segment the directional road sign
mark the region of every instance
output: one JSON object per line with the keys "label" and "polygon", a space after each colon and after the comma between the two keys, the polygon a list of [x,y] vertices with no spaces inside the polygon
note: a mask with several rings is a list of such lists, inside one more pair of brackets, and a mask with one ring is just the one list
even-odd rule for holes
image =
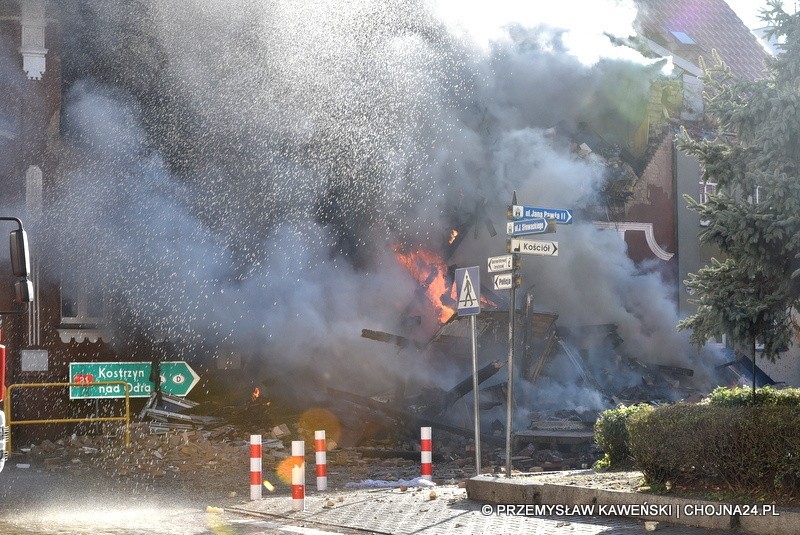
{"label": "directional road sign", "polygon": [[512,205],[511,213],[514,219],[535,218],[540,218],[555,219],[558,224],[572,224],[573,214],[572,210],[544,208],[518,205]]}
{"label": "directional road sign", "polygon": [[488,272],[493,273],[512,270],[513,266],[513,256],[510,254],[506,255],[498,256],[488,258]]}
{"label": "directional road sign", "polygon": [[519,236],[552,232],[554,232],[553,227],[548,224],[548,220],[543,218],[534,218],[530,219],[524,219],[516,221],[511,221],[507,222],[507,236]]}
{"label": "directional road sign", "polygon": [[457,269],[455,274],[457,289],[457,311],[459,315],[477,315],[480,311],[480,290],[479,267],[475,266],[476,267],[462,268]]}
{"label": "directional road sign", "polygon": [[558,242],[552,241],[522,240],[516,239],[510,239],[510,248],[512,253],[517,253],[544,256],[558,256]]}
{"label": "directional road sign", "polygon": [[[87,383],[115,381],[127,381],[130,386],[130,397],[148,397],[152,394],[154,384],[150,381],[151,369],[151,362],[92,362],[88,363],[69,363],[69,382]],[[179,361],[160,362],[161,382],[161,392],[177,396],[186,396],[199,381],[199,375],[185,362]],[[123,385],[107,385],[103,386],[70,387],[70,399],[109,398],[125,397],[125,390]]]}
{"label": "directional road sign", "polygon": [[493,290],[500,290],[511,289],[514,283],[514,275],[511,273],[503,273],[501,274],[492,275],[493,285]]}

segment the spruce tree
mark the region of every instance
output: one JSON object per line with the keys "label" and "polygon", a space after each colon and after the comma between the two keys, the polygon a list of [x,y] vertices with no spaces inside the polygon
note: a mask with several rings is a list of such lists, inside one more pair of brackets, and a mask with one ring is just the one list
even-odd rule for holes
{"label": "spruce tree", "polygon": [[773,27],[773,35],[784,36],[783,53],[768,60],[765,77],[755,81],[737,79],[715,53],[713,66],[705,69],[707,111],[715,122],[715,134],[709,139],[694,139],[684,131],[680,143],[681,150],[697,157],[701,165],[703,181],[718,183],[716,194],[710,194],[704,204],[686,196],[690,208],[709,224],[698,234],[701,242],[716,246],[725,260],[714,259],[686,281],[698,307],[697,312],[679,323],[678,329],[691,329],[694,343],[702,345],[710,338],[726,334],[743,348],[754,348],[756,343],[764,343],[764,356],[774,358],[787,347],[796,329],[792,321],[792,311],[798,308],[800,297],[800,14],[789,15],[773,0],[762,13],[762,18]]}

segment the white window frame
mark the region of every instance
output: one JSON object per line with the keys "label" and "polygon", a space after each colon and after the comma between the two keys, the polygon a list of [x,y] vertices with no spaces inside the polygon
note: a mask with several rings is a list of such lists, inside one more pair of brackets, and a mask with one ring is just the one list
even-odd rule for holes
{"label": "white window frame", "polygon": [[[706,204],[709,194],[715,194],[717,190],[718,183],[709,181],[699,181],[699,198],[700,204]],[[705,227],[710,225],[710,220],[701,220],[700,225]]]}
{"label": "white window frame", "polygon": [[717,190],[718,183],[709,181],[699,181],[699,200],[701,204],[706,204],[709,194],[715,194]]}
{"label": "white window frame", "polygon": [[760,202],[760,189],[763,187],[757,185],[754,189],[753,194],[748,197],[748,202],[752,204],[759,204]]}

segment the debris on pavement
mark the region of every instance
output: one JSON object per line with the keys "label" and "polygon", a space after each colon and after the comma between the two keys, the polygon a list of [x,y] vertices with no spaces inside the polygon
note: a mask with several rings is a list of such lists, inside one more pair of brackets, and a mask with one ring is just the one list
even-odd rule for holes
{"label": "debris on pavement", "polygon": [[387,488],[398,487],[402,491],[410,487],[429,487],[436,486],[435,482],[420,477],[409,480],[401,479],[397,481],[377,480],[370,479],[359,482],[350,482],[345,485],[346,488]]}

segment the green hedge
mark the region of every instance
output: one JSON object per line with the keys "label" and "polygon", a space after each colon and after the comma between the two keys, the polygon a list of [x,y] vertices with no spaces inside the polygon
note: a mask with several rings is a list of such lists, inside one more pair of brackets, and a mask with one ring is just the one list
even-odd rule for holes
{"label": "green hedge", "polygon": [[640,404],[627,407],[623,405],[615,409],[603,411],[594,426],[595,434],[595,440],[604,453],[604,457],[596,463],[595,467],[601,469],[628,467],[633,463],[628,445],[629,436],[627,426],[627,420],[635,413],[652,410],[652,406],[645,404]]}
{"label": "green hedge", "polygon": [[[736,387],[732,388],[724,387],[717,387],[700,403],[710,405],[728,407],[736,407],[751,406],[753,398],[752,389],[748,387]],[[756,390],[756,405],[761,406],[783,406],[800,408],[800,389],[796,388],[776,389],[770,386],[766,386]]]}
{"label": "green hedge", "polygon": [[744,494],[775,493],[794,496],[800,496],[800,412],[796,408],[778,405],[751,407],[728,407],[711,404],[699,405],[678,404],[635,413],[627,420],[628,444],[636,465],[650,484],[690,484],[697,483],[725,485],[733,491]]}

